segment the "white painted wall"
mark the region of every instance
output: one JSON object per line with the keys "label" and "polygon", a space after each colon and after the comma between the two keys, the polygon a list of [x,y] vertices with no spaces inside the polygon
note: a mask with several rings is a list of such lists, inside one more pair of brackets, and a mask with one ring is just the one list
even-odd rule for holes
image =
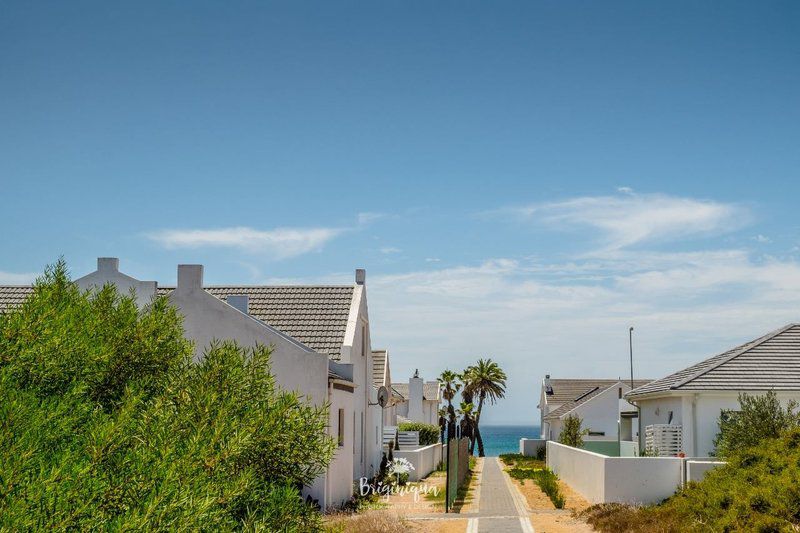
{"label": "white painted wall", "polygon": [[536,457],[538,453],[539,449],[546,447],[546,439],[533,439],[521,438],[520,443],[519,453],[525,456],[532,457]]}
{"label": "white painted wall", "polygon": [[344,409],[344,442],[342,446],[337,448],[333,459],[325,475],[326,490],[326,508],[332,505],[337,506],[348,500],[352,494],[352,486],[353,459],[352,448],[353,444],[352,437],[352,418],[354,393],[334,388],[332,382],[329,386],[330,407],[329,418],[330,435],[336,439],[338,435],[338,427],[339,409]]}
{"label": "white painted wall", "polygon": [[[706,392],[677,394],[636,401],[640,408],[642,423],[642,435],[646,426],[652,424],[667,424],[669,412],[673,412],[672,425],[682,425],[683,451],[688,457],[708,457],[714,454],[714,439],[719,431],[719,417],[722,410],[739,410],[738,391],[710,391]],[[777,396],[784,407],[790,399],[800,400],[800,392],[778,392]],[[742,391],[752,395],[764,394],[764,391]],[[643,434],[639,443],[643,443]]]}
{"label": "white painted wall", "polygon": [[727,462],[717,461],[708,461],[686,460],[686,482],[698,482],[702,480],[708,472],[715,468],[725,465]]}
{"label": "white painted wall", "polygon": [[74,281],[81,290],[87,290],[93,288],[101,288],[107,284],[114,284],[118,292],[126,295],[133,291],[135,295],[137,306],[141,308],[151,302],[157,291],[157,283],[153,281],[140,281],[119,271],[119,259],[107,257],[97,259],[97,270]]}
{"label": "white painted wall", "polygon": [[443,453],[443,446],[440,442],[435,444],[430,445],[413,450],[400,450],[392,453],[394,458],[406,458],[413,465],[415,469],[409,473],[409,481],[418,481],[427,476],[441,463],[444,458]]}
{"label": "white painted wall", "polygon": [[682,476],[683,460],[678,458],[609,457],[548,441],[547,446],[547,466],[557,475],[591,503],[611,503],[646,504],[658,502],[672,495],[681,484]]}

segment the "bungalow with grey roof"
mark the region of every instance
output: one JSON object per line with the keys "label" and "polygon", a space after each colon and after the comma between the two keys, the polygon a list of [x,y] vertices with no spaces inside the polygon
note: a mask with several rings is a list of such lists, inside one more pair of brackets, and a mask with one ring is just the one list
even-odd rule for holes
{"label": "bungalow with grey roof", "polygon": [[672,434],[675,440],[675,449],[668,452],[655,446],[655,451],[662,455],[682,453],[690,457],[707,457],[714,453],[714,439],[719,431],[719,420],[722,412],[735,412],[739,407],[738,397],[740,393],[755,395],[773,390],[784,405],[789,400],[800,400],[800,324],[790,324],[758,338],[721,353],[694,365],[637,388],[626,394],[625,398],[639,408],[643,430],[639,442],[640,449],[645,449],[648,437],[654,441],[657,432]]}

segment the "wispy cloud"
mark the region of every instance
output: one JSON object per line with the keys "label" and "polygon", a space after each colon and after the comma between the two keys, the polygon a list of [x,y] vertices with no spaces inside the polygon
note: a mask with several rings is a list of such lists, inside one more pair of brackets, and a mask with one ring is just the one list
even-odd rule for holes
{"label": "wispy cloud", "polygon": [[386,246],[387,247],[382,247],[378,250],[383,254],[387,254],[386,255],[399,253],[402,251],[401,249],[396,247]]}
{"label": "wispy cloud", "polygon": [[33,273],[15,273],[0,271],[0,284],[15,285],[19,285],[30,284],[37,278],[39,274]]}
{"label": "wispy cloud", "polygon": [[384,218],[388,216],[387,214],[378,212],[362,212],[357,214],[358,225],[366,225],[376,221]]}
{"label": "wispy cloud", "polygon": [[621,195],[611,196],[579,197],[558,202],[541,203],[499,210],[494,212],[514,216],[560,229],[588,228],[597,231],[604,250],[616,250],[655,241],[669,241],[684,238],[724,233],[740,228],[750,221],[750,212],[745,208],[737,205],[706,200],[657,194],[637,194],[628,188],[620,188]]}
{"label": "wispy cloud", "polygon": [[248,227],[233,227],[214,229],[167,229],[149,233],[147,237],[167,249],[214,247],[235,248],[253,253],[264,253],[279,260],[300,255],[321,249],[328,242],[347,230],[339,228],[277,228],[269,230],[260,230]]}

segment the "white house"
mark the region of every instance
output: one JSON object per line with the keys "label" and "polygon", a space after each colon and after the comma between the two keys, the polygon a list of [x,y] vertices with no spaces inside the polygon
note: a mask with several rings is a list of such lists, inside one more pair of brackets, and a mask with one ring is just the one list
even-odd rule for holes
{"label": "white house", "polygon": [[[352,496],[352,480],[372,476],[379,468],[381,456],[382,413],[372,381],[372,363],[364,270],[357,270],[355,285],[338,286],[204,286],[202,265],[179,265],[177,287],[158,286],[157,282],[143,282],[119,272],[117,258],[99,258],[97,271],[75,281],[83,289],[114,282],[122,293],[135,289],[137,302],[144,305],[156,294],[168,297],[183,313],[186,336],[196,342],[199,356],[212,339],[232,339],[247,347],[259,343],[273,346],[272,364],[277,383],[286,389],[298,391],[318,404],[330,403],[330,434],[340,442],[340,447],[326,475],[306,491],[326,506],[340,503]],[[31,292],[31,286],[0,287],[0,311],[20,304]]]}
{"label": "white house", "polygon": [[[635,437],[638,430],[638,421],[636,417],[636,408],[622,397],[631,390],[631,382],[619,379],[552,379],[548,375],[542,380],[539,405],[541,424],[541,438],[548,440],[557,440],[563,427],[563,420],[572,414],[584,420],[582,426],[589,433],[584,439],[588,441],[605,441],[630,440]],[[634,388],[646,384],[648,380],[634,380]]]}
{"label": "white house", "polygon": [[680,437],[681,451],[690,457],[707,457],[714,452],[713,441],[719,430],[719,417],[723,410],[735,411],[739,408],[738,395],[743,392],[754,396],[773,389],[784,404],[791,399],[800,400],[800,324],[790,324],[775,331],[648,384],[637,388],[627,394],[626,398],[639,408],[643,430],[639,442],[640,448],[644,448],[646,426],[662,425],[673,426]]}
{"label": "white house", "polygon": [[431,381],[425,382],[416,371],[407,383],[392,383],[392,395],[396,404],[395,408],[398,422],[406,420],[438,425],[439,415],[439,409],[441,401],[441,386],[439,381]]}

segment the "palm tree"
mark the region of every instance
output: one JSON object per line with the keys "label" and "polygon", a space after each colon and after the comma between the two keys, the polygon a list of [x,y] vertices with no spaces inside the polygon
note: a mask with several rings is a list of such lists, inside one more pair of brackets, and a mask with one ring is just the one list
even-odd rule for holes
{"label": "palm tree", "polygon": [[439,379],[443,387],[442,392],[443,398],[448,401],[447,412],[449,421],[447,433],[449,438],[447,439],[455,437],[456,414],[452,404],[453,399],[460,388],[462,384],[458,381],[459,375],[449,370],[444,370],[440,376]]}
{"label": "palm tree", "polygon": [[488,400],[493,405],[498,399],[504,397],[507,376],[503,370],[494,362],[490,359],[480,359],[476,365],[467,368],[462,376],[465,382],[464,392],[478,397],[478,405],[475,417],[475,439],[478,445],[479,457],[485,456],[479,425],[484,402]]}
{"label": "palm tree", "polygon": [[458,414],[461,418],[461,438],[465,437],[469,438],[471,442],[474,440],[474,404],[466,401],[461,401]]}

